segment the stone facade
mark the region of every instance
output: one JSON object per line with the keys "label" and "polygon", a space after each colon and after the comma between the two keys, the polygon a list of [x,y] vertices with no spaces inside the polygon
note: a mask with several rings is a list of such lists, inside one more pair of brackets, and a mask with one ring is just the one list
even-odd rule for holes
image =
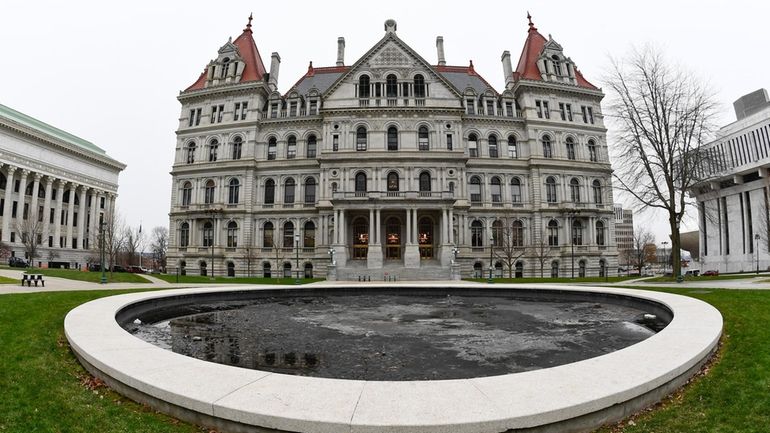
{"label": "stone facade", "polygon": [[544,38],[531,23],[517,68],[513,69],[508,50],[501,57],[506,88],[499,93],[470,66],[447,66],[443,52],[443,38],[437,38],[438,63],[433,66],[397,36],[395,21],[385,22],[385,36],[351,66],[344,65],[345,39],[338,39],[336,66],[313,67],[283,95],[276,90],[281,57],[273,52],[268,73],[252,37],[251,21],[239,37],[226,43],[193,85],[180,93],[181,112],[172,177],[169,271],[210,275],[212,261],[215,275],[289,275],[298,269],[306,275],[326,276],[328,271],[340,279],[449,278],[451,268],[464,277],[489,273],[490,259],[497,275],[540,276],[542,255],[546,275],[600,275],[617,268],[610,167],[600,103],[604,93],[587,81],[555,40]]}
{"label": "stone facade", "polygon": [[0,104],[0,214],[2,222],[0,235],[3,243],[10,246],[13,256],[29,258],[23,240],[24,236],[37,236],[39,246],[34,262],[34,266],[79,268],[84,267],[89,257],[97,257],[97,239],[99,224],[105,214],[112,212],[117,194],[119,173],[126,166],[111,158],[101,149],[89,142]]}
{"label": "stone facade", "polygon": [[753,271],[757,268],[764,270],[770,268],[770,203],[770,99],[764,89],[738,99],[735,105],[736,121],[720,129],[715,140],[702,148],[706,162],[702,176],[704,181],[697,184],[688,192],[696,197],[699,214],[699,246],[701,269],[725,272]]}
{"label": "stone facade", "polygon": [[624,209],[619,205],[615,205],[615,241],[619,255],[619,260],[620,264],[627,266],[632,260],[634,248],[634,238],[633,211],[630,209]]}

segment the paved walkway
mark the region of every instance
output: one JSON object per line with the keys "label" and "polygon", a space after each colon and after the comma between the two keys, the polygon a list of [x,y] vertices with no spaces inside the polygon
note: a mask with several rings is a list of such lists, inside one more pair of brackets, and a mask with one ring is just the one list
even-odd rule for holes
{"label": "paved walkway", "polygon": [[[148,283],[112,283],[102,284],[61,278],[45,276],[46,286],[30,287],[11,284],[0,284],[0,294],[19,293],[29,293],[53,291],[102,290],[113,290],[133,288],[160,289],[194,287],[219,287],[226,286],[243,287],[243,284],[216,284],[170,283],[150,275],[141,275],[151,282]],[[597,286],[631,286],[641,288],[668,287],[696,288],[714,288],[744,290],[751,289],[770,290],[770,273],[764,273],[752,278],[717,280],[691,281],[679,283],[647,283],[648,277],[613,283],[576,283],[580,285]],[[21,280],[24,270],[0,269],[0,276]],[[340,285],[361,285],[366,283],[350,281],[330,282],[323,281],[312,284],[323,285],[331,284]]]}

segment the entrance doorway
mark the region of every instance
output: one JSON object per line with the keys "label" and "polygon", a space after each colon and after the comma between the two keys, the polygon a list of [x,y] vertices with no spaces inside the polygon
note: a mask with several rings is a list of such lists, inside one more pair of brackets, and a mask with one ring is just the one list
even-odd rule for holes
{"label": "entrance doorway", "polygon": [[418,238],[420,258],[423,259],[432,259],[434,256],[434,247],[433,242],[434,238],[433,229],[433,220],[427,217],[423,217],[419,219],[418,226],[419,233]]}
{"label": "entrance doorway", "polygon": [[369,236],[368,232],[369,228],[369,224],[366,218],[362,217],[358,217],[353,220],[353,252],[352,259],[365,260],[367,257]]}
{"label": "entrance doorway", "polygon": [[399,219],[395,217],[391,217],[386,220],[386,253],[385,258],[389,260],[396,260],[401,259],[401,223]]}

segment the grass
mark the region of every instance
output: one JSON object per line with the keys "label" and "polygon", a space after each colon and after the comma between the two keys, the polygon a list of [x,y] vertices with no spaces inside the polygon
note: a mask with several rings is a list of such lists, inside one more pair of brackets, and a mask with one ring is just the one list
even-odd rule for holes
{"label": "grass", "polygon": [[[250,277],[216,277],[212,278],[207,276],[191,275],[178,276],[170,274],[159,274],[154,276],[170,283],[199,284],[270,284],[291,285],[295,284],[295,278],[276,278]],[[319,278],[314,278],[310,279],[301,279],[301,284],[305,284],[324,280]]]}
{"label": "grass", "polygon": [[[3,348],[3,361],[0,370],[0,386],[3,396],[0,400],[0,432],[57,432],[78,433],[93,432],[184,433],[205,431],[159,414],[123,398],[91,381],[71,354],[63,334],[62,324],[65,314],[76,305],[99,297],[117,294],[122,291],[82,291],[0,295],[0,342]],[[698,379],[682,391],[665,400],[657,409],[634,417],[632,422],[600,429],[599,433],[666,433],[670,432],[717,433],[757,433],[770,431],[770,336],[770,291],[748,290],[735,291],[706,289],[656,288],[655,290],[677,293],[699,298],[717,307],[725,318],[725,328],[720,361],[712,366],[707,375]]]}
{"label": "grass", "polygon": [[[101,272],[89,272],[76,270],[62,269],[45,269],[33,268],[25,271],[32,273],[38,273],[47,276],[55,277],[88,282],[99,283],[101,279]],[[106,275],[108,282],[113,283],[148,283],[150,281],[138,274],[128,273],[111,273],[107,272]]]}
{"label": "grass", "polygon": [[[746,279],[759,277],[756,274],[742,273],[740,274],[724,274],[716,276],[685,276],[684,281],[700,281],[723,280]],[[676,277],[671,277],[659,276],[661,277],[648,278],[643,281],[647,283],[669,283],[676,282]]]}
{"label": "grass", "polygon": [[0,276],[0,284],[19,284],[21,280]]}
{"label": "grass", "polygon": [[[607,282],[614,283],[640,278],[637,276],[618,276],[614,277],[592,277],[576,278],[572,279],[567,277],[553,278],[493,278],[493,283],[520,283],[524,284],[541,283],[603,283]],[[469,281],[484,283],[488,281],[487,278],[477,278],[473,279],[466,279]]]}

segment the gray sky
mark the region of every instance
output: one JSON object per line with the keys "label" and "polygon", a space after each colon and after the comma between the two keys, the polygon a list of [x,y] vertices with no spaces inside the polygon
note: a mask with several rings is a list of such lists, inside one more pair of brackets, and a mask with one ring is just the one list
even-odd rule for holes
{"label": "gray sky", "polygon": [[[238,37],[252,11],[254,15],[254,38],[268,69],[271,51],[279,52],[282,59],[278,86],[283,93],[304,74],[311,59],[316,67],[335,65],[337,36],[346,38],[346,64],[352,64],[383,36],[383,22],[390,17],[397,21],[399,36],[433,65],[436,61],[435,36],[443,35],[448,65],[467,65],[472,58],[476,70],[498,90],[504,88],[500,54],[509,49],[515,66],[527,33],[527,10],[543,36],[552,34],[590,82],[600,86],[610,56],[623,56],[633,44],[653,43],[664,49],[669,57],[708,80],[715,89],[723,110],[722,124],[733,121],[732,102],[745,93],[770,85],[770,58],[765,54],[770,38],[767,28],[770,2],[750,1],[651,1],[639,2],[611,1],[579,2],[558,0],[546,2],[477,1],[469,2],[392,0],[380,7],[357,1],[265,2],[233,0],[224,2],[190,0],[175,2],[137,0],[122,3],[76,0],[4,3],[0,17],[0,103],[91,141],[128,166],[120,176],[118,207],[129,225],[167,226],[171,183],[170,174],[180,109],[176,95],[192,83],[229,37]],[[659,242],[667,238],[668,228],[652,214],[636,215],[636,222],[652,228]]]}

